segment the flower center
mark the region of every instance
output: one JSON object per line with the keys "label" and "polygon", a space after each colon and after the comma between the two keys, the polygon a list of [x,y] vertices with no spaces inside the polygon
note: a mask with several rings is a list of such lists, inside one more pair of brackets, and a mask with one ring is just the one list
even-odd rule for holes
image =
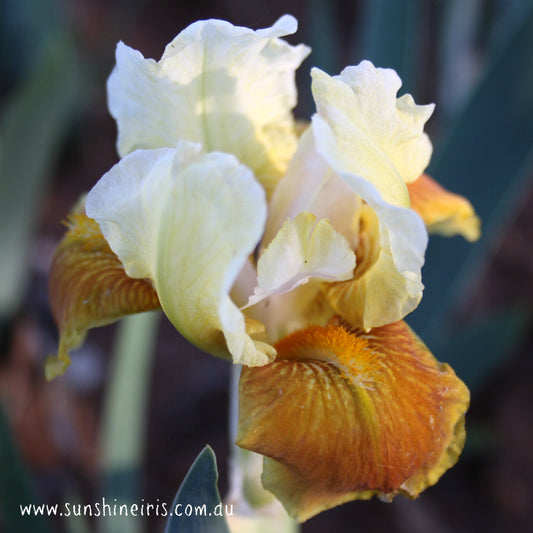
{"label": "flower center", "polygon": [[279,359],[322,361],[333,364],[339,371],[342,376],[351,383],[366,388],[372,388],[372,384],[378,373],[379,361],[379,354],[372,349],[368,340],[349,331],[341,325],[330,324],[324,327],[313,326],[297,331],[280,340],[275,346]]}

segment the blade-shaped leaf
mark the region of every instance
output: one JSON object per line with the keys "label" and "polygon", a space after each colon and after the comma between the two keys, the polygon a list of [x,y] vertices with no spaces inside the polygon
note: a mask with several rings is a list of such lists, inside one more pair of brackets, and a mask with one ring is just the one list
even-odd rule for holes
{"label": "blade-shaped leaf", "polygon": [[[165,533],[229,533],[229,529],[222,513],[222,505],[217,486],[218,476],[215,454],[210,447],[206,446],[194,462],[182,484],[175,498],[170,511],[171,515],[167,523]],[[200,509],[200,513],[196,515],[195,509]]]}
{"label": "blade-shaped leaf", "polygon": [[[32,512],[30,506],[36,503],[27,473],[14,443],[7,418],[0,404],[0,529],[14,533],[25,533],[29,531],[37,533],[47,533],[49,530],[44,518]],[[22,516],[22,505],[30,510],[26,515]]]}
{"label": "blade-shaped leaf", "polygon": [[[132,504],[139,500],[141,471],[145,443],[149,388],[151,383],[151,373],[159,314],[155,311],[126,317],[120,324],[114,350],[103,414],[101,449],[105,496],[110,499],[116,498],[123,503]],[[100,526],[103,533],[136,533],[142,531],[142,523],[140,519],[130,514],[116,516],[107,516],[102,519]]]}
{"label": "blade-shaped leaf", "polygon": [[533,165],[533,64],[525,51],[533,49],[533,8],[523,23],[485,75],[436,156],[429,172],[443,185],[469,198],[483,221],[483,236],[475,246],[456,239],[449,240],[433,238],[428,249],[423,278],[426,289],[422,303],[409,320],[419,335],[432,347],[438,337],[451,336],[454,313],[473,287],[483,264],[487,262],[495,241],[503,232],[505,222],[511,217],[521,193],[530,178]]}
{"label": "blade-shaped leaf", "polygon": [[419,70],[419,64],[421,49],[421,21],[424,10],[423,2],[419,0],[396,0],[392,2],[385,0],[374,0],[366,3],[366,10],[363,22],[361,26],[363,32],[362,55],[358,60],[365,58],[371,60],[376,66],[396,69],[403,82],[402,92],[413,92],[416,84],[416,74]]}
{"label": "blade-shaped leaf", "polygon": [[332,74],[336,74],[341,67],[341,60],[338,39],[335,37],[338,35],[336,6],[334,2],[329,2],[326,0],[311,0],[308,5],[308,12],[310,28],[310,33],[309,40],[312,47],[313,53],[312,57],[313,65],[324,69]]}
{"label": "blade-shaped leaf", "polygon": [[485,318],[456,331],[453,335],[435,339],[432,348],[438,356],[442,354],[448,363],[452,365],[473,393],[477,392],[487,379],[491,377],[496,369],[500,367],[503,361],[515,352],[519,343],[523,339],[532,318],[531,314],[521,309],[514,309],[510,311],[500,312]]}
{"label": "blade-shaped leaf", "polygon": [[50,42],[42,59],[5,108],[0,125],[0,241],[3,245],[0,260],[0,316],[5,317],[10,315],[19,303],[27,275],[27,254],[39,214],[39,207],[56,153],[82,97],[79,61],[71,38],[59,31]]}
{"label": "blade-shaped leaf", "polygon": [[3,77],[2,81],[11,82],[10,78],[17,79],[24,74],[32,63],[38,60],[47,46],[48,39],[61,27],[65,27],[66,23],[65,18],[66,14],[60,1],[56,0],[3,0],[0,4],[0,73]]}

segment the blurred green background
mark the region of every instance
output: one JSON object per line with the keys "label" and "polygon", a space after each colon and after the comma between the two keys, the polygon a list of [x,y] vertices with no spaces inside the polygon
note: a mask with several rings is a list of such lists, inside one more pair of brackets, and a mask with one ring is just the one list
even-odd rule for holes
{"label": "blurred green background", "polygon": [[468,441],[460,463],[417,501],[351,503],[318,516],[304,525],[303,533],[325,531],[455,532],[532,531],[533,498],[533,329],[533,3],[529,0],[348,0],[272,1],[216,0],[193,3],[168,0],[2,0],[0,10],[0,532],[163,531],[163,521],[153,518],[119,521],[76,518],[21,519],[18,503],[94,502],[102,497],[170,503],[194,458],[207,442],[218,456],[221,494],[226,490],[228,364],[197,352],[172,329],[167,320],[156,315],[93,331],[65,376],[48,385],[43,379],[43,360],[56,349],[57,335],[47,302],[47,270],[71,205],[116,162],[114,122],[106,111],[105,81],[114,63],[115,43],[120,40],[158,60],[166,44],[185,26],[201,18],[221,18],[253,28],[268,27],[285,12],[297,16],[300,31],[288,40],[310,44],[313,51],[298,73],[300,100],[295,114],[306,119],[314,112],[309,87],[310,66],[318,66],[332,74],[367,57],[378,66],[396,68],[417,103],[436,102],[437,108],[427,127],[434,144],[434,155],[429,171],[440,183],[470,199],[483,221],[483,238],[474,246],[459,239],[432,237],[422,277],[426,288],[421,306],[407,319],[440,360],[449,362],[472,389],[472,407],[467,419]]}

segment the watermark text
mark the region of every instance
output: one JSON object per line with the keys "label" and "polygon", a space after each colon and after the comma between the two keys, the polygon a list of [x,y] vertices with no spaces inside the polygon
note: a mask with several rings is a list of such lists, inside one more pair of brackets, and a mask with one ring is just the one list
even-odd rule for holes
{"label": "watermark text", "polygon": [[154,503],[146,502],[142,499],[140,503],[119,503],[117,499],[109,500],[102,498],[102,500],[87,504],[64,502],[60,504],[33,504],[19,505],[21,516],[71,517],[148,517],[152,516],[161,517],[175,516],[182,517],[224,517],[233,515],[233,505],[220,503],[211,508],[206,504],[191,504],[179,503],[174,506],[158,500]]}

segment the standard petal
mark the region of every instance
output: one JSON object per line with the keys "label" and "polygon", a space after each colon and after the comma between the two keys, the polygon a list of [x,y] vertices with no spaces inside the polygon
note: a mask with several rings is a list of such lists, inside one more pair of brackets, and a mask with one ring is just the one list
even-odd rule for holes
{"label": "standard petal", "polygon": [[468,390],[448,365],[438,363],[424,345],[403,321],[375,329],[368,335],[350,329],[340,320],[335,320],[325,327],[313,327],[297,332],[277,343],[278,357],[274,363],[260,368],[243,368],[240,385],[240,405],[238,445],[267,456],[262,482],[284,505],[292,516],[303,521],[325,509],[355,498],[369,498],[373,493],[389,499],[398,493],[414,498],[427,487],[435,483],[444,472],[456,462],[464,441],[464,416],[469,400]]}
{"label": "standard petal", "polygon": [[337,174],[323,151],[324,143],[333,142],[334,137],[328,125],[324,123],[326,131],[308,130],[302,137],[294,159],[289,166],[288,174],[279,184],[271,200],[271,207],[264,240],[270,239],[282,216],[286,213],[292,214],[303,208],[330,220],[334,228],[345,236],[356,253],[357,266],[352,281],[324,284],[324,292],[337,312],[348,319],[352,324],[366,330],[400,320],[417,307],[422,296],[421,270],[428,238],[424,223],[415,211],[387,203],[373,184],[362,177],[351,173],[341,172]]}
{"label": "standard petal", "polygon": [[329,129],[328,135],[320,135],[321,152],[337,172],[348,172],[362,177],[371,182],[386,202],[399,206],[409,207],[409,197],[405,184],[418,178],[427,166],[432,152],[432,147],[428,137],[423,132],[424,125],[434,109],[433,105],[417,106],[409,94],[397,99],[396,94],[401,85],[401,80],[393,70],[375,68],[369,61],[364,61],[357,66],[347,67],[339,76],[331,77],[316,68],[312,70],[313,84],[313,94],[317,107],[317,114],[313,118],[312,126],[318,139],[319,132]]}
{"label": "standard petal", "polygon": [[351,278],[355,264],[355,256],[346,239],[332,227],[327,219],[318,220],[311,213],[305,212],[299,214],[294,220],[288,219],[275,237],[260,257],[257,265],[258,279],[258,284],[248,302],[248,306],[253,305],[266,298],[273,295],[288,292],[308,282],[310,278],[332,281],[341,281]]}
{"label": "standard petal", "polygon": [[305,45],[291,46],[279,38],[295,32],[297,28],[296,20],[290,16],[283,16],[270,28],[256,31],[217,20],[198,21],[182,31],[166,48],[160,61],[147,60],[138,52],[121,43],[117,47],[116,66],[108,81],[109,109],[119,125],[118,150],[122,156],[138,148],[172,147],[181,139],[202,143],[206,151],[222,151],[234,154],[254,171],[264,186],[270,190],[283,174],[296,146],[296,138],[291,110],[296,104],[294,72],[310,51]]}
{"label": "standard petal", "polygon": [[433,110],[433,105],[417,107],[409,95],[395,99],[401,82],[396,73],[389,69],[377,69],[367,60],[356,66],[345,69],[340,76],[331,77],[317,69],[313,70],[313,90],[318,112],[313,118],[311,128],[316,150],[339,177],[373,209],[379,222],[379,246],[374,246],[376,261],[367,271],[365,279],[359,279],[358,285],[344,285],[333,292],[329,302],[341,314],[349,318],[352,324],[368,329],[402,319],[417,306],[422,296],[421,269],[427,244],[427,232],[418,214],[410,208],[410,200],[406,184],[419,176],[428,164],[432,149],[429,139],[423,132],[423,127]]}
{"label": "standard petal", "polygon": [[415,181],[408,185],[408,189],[411,200],[411,206],[423,219],[429,232],[448,236],[461,235],[470,242],[476,241],[480,236],[480,227],[481,223],[469,201],[464,197],[449,191],[444,188],[429,176],[424,174]]}
{"label": "standard petal", "polygon": [[234,281],[261,237],[266,217],[266,203],[264,191],[251,172],[232,155],[219,153],[202,154],[199,145],[181,141],[175,149],[139,150],[124,158],[98,182],[87,197],[86,208],[88,215],[96,220],[110,246],[124,264],[128,274],[133,277],[144,277],[151,280],[157,292],[163,309],[176,328],[192,342],[208,353],[225,357],[231,354],[235,362],[253,365],[264,364],[274,357],[275,351],[263,342],[256,342],[248,333],[244,317],[229,296]]}
{"label": "standard petal", "polygon": [[423,286],[421,279],[421,270],[424,260],[424,253],[428,237],[418,216],[410,210],[384,205],[378,213],[368,205],[363,205],[360,211],[359,228],[359,243],[356,251],[357,265],[352,279],[347,281],[323,284],[322,289],[332,307],[353,326],[368,330],[400,320],[416,308],[422,298]]}
{"label": "standard petal", "polygon": [[156,292],[149,282],[143,279],[133,279],[125,273],[123,265],[115,254],[111,251],[96,222],[80,212],[70,217],[68,231],[56,250],[50,270],[49,288],[51,308],[60,333],[58,356],[47,359],[45,368],[47,380],[63,373],[70,362],[69,351],[79,346],[83,341],[88,329],[108,324],[126,315],[156,309],[160,307]]}
{"label": "standard petal", "polygon": [[358,241],[358,213],[361,203],[360,197],[338,176],[333,173],[326,159],[319,154],[315,145],[315,139],[312,131],[308,129],[299,140],[298,148],[288,167],[287,173],[278,184],[270,201],[268,219],[262,246],[268,245],[288,218],[294,219],[300,212],[309,212],[315,215],[318,219],[325,218],[329,220],[333,227],[347,239],[354,250]]}
{"label": "standard petal", "polygon": [[370,182],[354,174],[341,172],[337,174],[323,151],[324,145],[335,140],[328,125],[324,123],[325,131],[310,129],[303,134],[297,151],[289,166],[287,175],[278,185],[271,199],[269,216],[263,242],[270,242],[278,229],[284,216],[294,216],[302,210],[307,210],[319,217],[328,218],[336,231],[342,233],[356,253],[357,266],[352,281],[324,284],[324,291],[336,311],[350,320],[353,325],[367,329],[384,325],[401,319],[418,306],[422,295],[421,269],[427,244],[427,232],[419,215],[414,210],[394,206],[384,201],[379,192]]}

